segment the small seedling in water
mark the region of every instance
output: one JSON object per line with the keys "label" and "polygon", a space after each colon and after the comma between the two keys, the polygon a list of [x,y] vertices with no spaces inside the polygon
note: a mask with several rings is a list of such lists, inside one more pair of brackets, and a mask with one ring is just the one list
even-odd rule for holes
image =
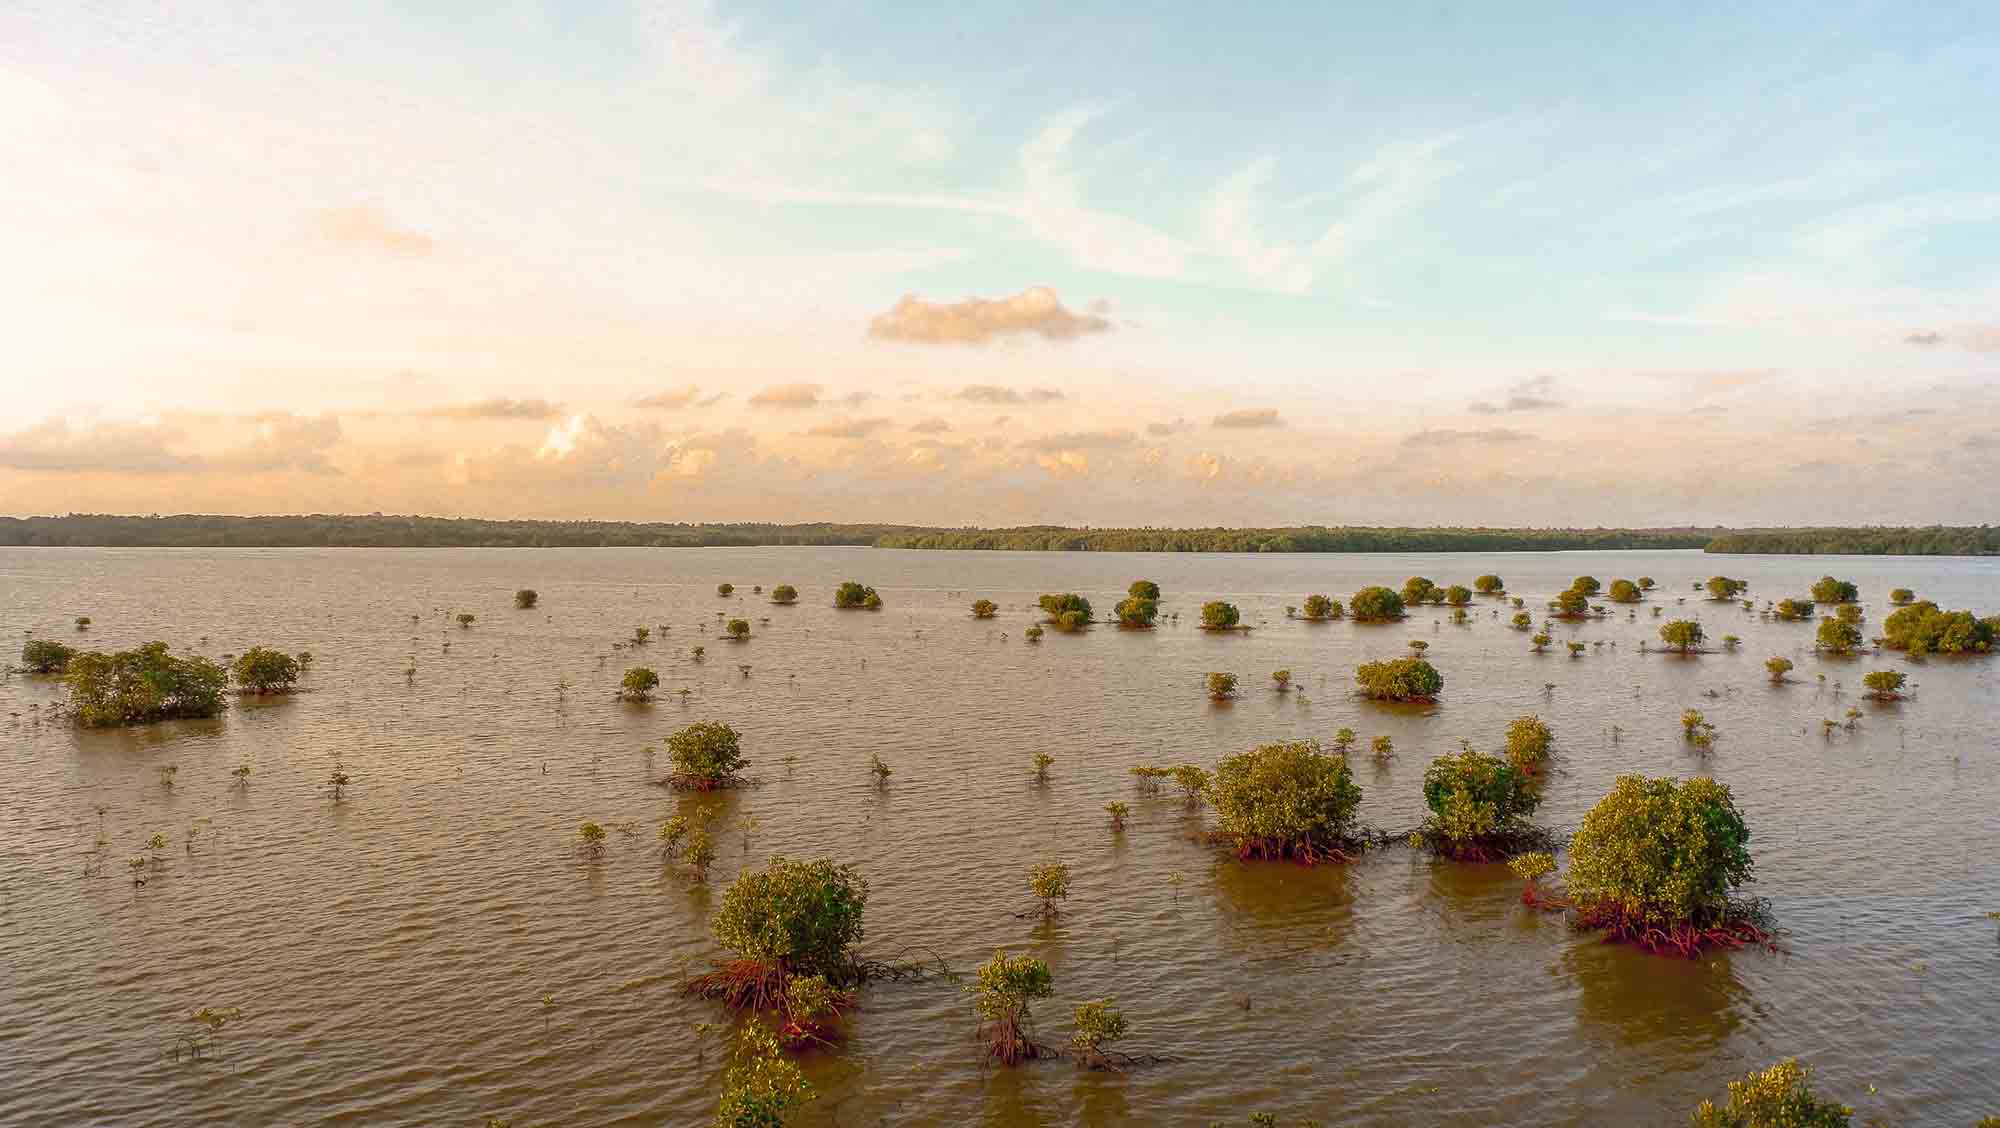
{"label": "small seedling in water", "polygon": [[1037,753],[1034,757],[1035,772],[1034,777],[1037,782],[1047,784],[1049,777],[1049,768],[1053,763],[1055,759],[1050,753]]}
{"label": "small seedling in water", "polygon": [[893,771],[880,757],[879,754],[871,753],[870,773],[875,777],[878,788],[886,787],[887,780]]}
{"label": "small seedling in water", "polygon": [[1111,828],[1114,832],[1123,831],[1125,823],[1125,819],[1129,811],[1128,805],[1120,801],[1107,802],[1104,808],[1109,815]]}

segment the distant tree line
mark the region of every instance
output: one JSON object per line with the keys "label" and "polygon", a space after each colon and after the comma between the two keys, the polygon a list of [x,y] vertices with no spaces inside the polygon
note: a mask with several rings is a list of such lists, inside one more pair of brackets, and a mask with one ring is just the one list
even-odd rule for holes
{"label": "distant tree line", "polygon": [[990,529],[878,524],[807,524],[500,520],[382,515],[217,516],[213,515],[133,516],[72,514],[58,517],[0,518],[0,546],[223,547],[674,547],[785,545],[967,550],[1176,552],[1476,552],[1702,548],[1714,553],[2000,555],[2000,527],[1841,528],[1732,531],[1720,529],[1562,529],[1329,527],[1233,528],[1077,528],[1042,526]]}
{"label": "distant tree line", "polygon": [[1720,534],[1706,546],[1707,552],[1737,554],[1859,554],[1979,556],[2000,554],[2000,526],[1956,527],[1932,526],[1901,528],[1888,527],[1784,529],[1746,531]]}

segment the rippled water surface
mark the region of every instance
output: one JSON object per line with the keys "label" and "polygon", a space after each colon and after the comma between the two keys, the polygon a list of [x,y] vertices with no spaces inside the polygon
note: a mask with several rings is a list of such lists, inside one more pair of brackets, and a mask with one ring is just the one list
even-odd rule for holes
{"label": "rippled water surface", "polygon": [[[1823,572],[1857,581],[1874,625],[1893,585],[1984,614],[2000,610],[2000,562],[1962,559],[1709,557],[1698,553],[1298,556],[941,553],[770,548],[730,550],[0,550],[0,631],[70,639],[82,613],[98,648],[161,640],[217,657],[261,644],[315,653],[308,692],[274,703],[238,703],[216,720],[84,733],[37,720],[60,687],[16,672],[0,688],[0,1116],[5,1124],[481,1124],[692,1124],[706,1120],[720,1087],[716,1005],[680,996],[682,968],[715,955],[707,922],[734,874],[779,852],[854,861],[871,883],[865,949],[880,957],[921,948],[967,970],[1002,947],[1034,951],[1052,964],[1059,994],[1034,1012],[1044,1041],[1064,1041],[1075,1002],[1111,995],[1132,1020],[1129,1048],[1176,1061],[1125,1075],[1082,1074],[1064,1062],[982,1071],[963,990],[939,981],[869,986],[843,1050],[806,1061],[820,1094],[802,1124],[1243,1124],[1252,1110],[1337,1124],[1666,1125],[1747,1069],[1798,1054],[1864,1123],[1970,1125],[2000,1100],[2000,872],[1996,660],[1817,659],[1810,625],[1767,622],[1688,590],[1717,571],[1748,578],[1759,601],[1800,593]],[[1202,762],[1278,738],[1392,735],[1396,759],[1356,764],[1368,822],[1393,829],[1420,821],[1423,766],[1464,739],[1494,751],[1508,720],[1530,711],[1552,722],[1561,752],[1541,820],[1568,829],[1620,773],[1712,774],[1732,787],[1753,831],[1758,883],[1787,933],[1785,954],[1744,952],[1681,963],[1605,944],[1524,909],[1504,867],[1437,864],[1395,847],[1348,866],[1241,865],[1190,840],[1200,816],[1131,790],[1136,762]],[[1420,573],[1451,584],[1492,570],[1536,610],[1575,575],[1658,578],[1661,588],[1636,614],[1556,631],[1593,649],[1537,656],[1485,599],[1467,627],[1427,610],[1395,626],[1286,621],[1284,605]],[[695,889],[653,853],[657,823],[690,803],[659,787],[665,735],[696,718],[735,724],[764,786],[708,799],[726,811],[712,886]],[[1159,582],[1178,624],[1021,641],[1037,593],[1079,590],[1103,613],[1141,575]],[[1447,685],[1432,709],[1377,708],[1348,695],[1356,662],[1400,653],[1423,638]],[[1741,651],[1682,660],[1639,649],[1676,613],[1742,637]],[[1065,858],[1075,884],[1059,923],[1023,921],[1028,866]],[[170,1052],[198,1006],[242,1007],[216,1058],[195,1064]],[[1860,701],[1860,675],[1877,666],[1909,670],[1916,695],[1895,706]],[[1200,602],[1233,599],[1255,631],[1215,636],[1192,629]],[[163,874],[135,889],[122,866],[156,832],[174,842]],[[648,707],[612,699],[626,666],[658,668],[664,694]],[[1706,762],[1680,741],[1677,717],[1702,708],[1721,734]],[[882,591],[883,612],[834,612],[831,588],[850,577]],[[584,818],[614,827],[606,857],[587,863],[571,849]],[[1218,706],[1201,689],[1207,670],[1235,671],[1249,692]],[[749,642],[721,642],[716,611],[753,620]],[[750,587],[798,586],[799,606],[769,607]],[[1859,727],[1824,738],[1820,722],[1859,704]],[[324,794],[336,757],[354,779],[343,802]],[[1109,833],[1103,803],[1131,803],[1129,830]],[[1769,655],[1796,661],[1789,685],[1766,683]],[[894,768],[885,790],[866,774],[871,752]],[[643,651],[617,646],[639,624],[657,632]],[[981,595],[1004,607],[990,623],[965,611]],[[1030,778],[1039,751],[1056,757],[1047,787]],[[85,875],[101,827],[111,865]],[[518,587],[540,590],[535,611],[511,608]],[[1276,668],[1293,670],[1297,691],[1268,690]]]}

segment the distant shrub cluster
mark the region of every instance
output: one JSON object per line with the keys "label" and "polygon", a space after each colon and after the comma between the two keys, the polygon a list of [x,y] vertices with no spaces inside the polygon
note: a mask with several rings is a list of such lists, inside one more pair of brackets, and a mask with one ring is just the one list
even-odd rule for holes
{"label": "distant shrub cluster", "polygon": [[132,650],[111,653],[87,652],[73,654],[66,665],[65,680],[78,721],[89,727],[123,726],[168,719],[215,716],[223,710],[228,674],[221,666],[201,656],[174,657],[164,642],[153,642]]}

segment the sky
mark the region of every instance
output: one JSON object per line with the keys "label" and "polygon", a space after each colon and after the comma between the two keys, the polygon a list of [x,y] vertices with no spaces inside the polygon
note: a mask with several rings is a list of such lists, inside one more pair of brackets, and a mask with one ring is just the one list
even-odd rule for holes
{"label": "sky", "polygon": [[1217,5],[598,2],[242,3],[12,0],[0,26],[0,514],[390,512],[491,517],[1135,525],[1399,524],[1574,525],[1994,523],[2000,476],[2000,7],[1990,3]]}

